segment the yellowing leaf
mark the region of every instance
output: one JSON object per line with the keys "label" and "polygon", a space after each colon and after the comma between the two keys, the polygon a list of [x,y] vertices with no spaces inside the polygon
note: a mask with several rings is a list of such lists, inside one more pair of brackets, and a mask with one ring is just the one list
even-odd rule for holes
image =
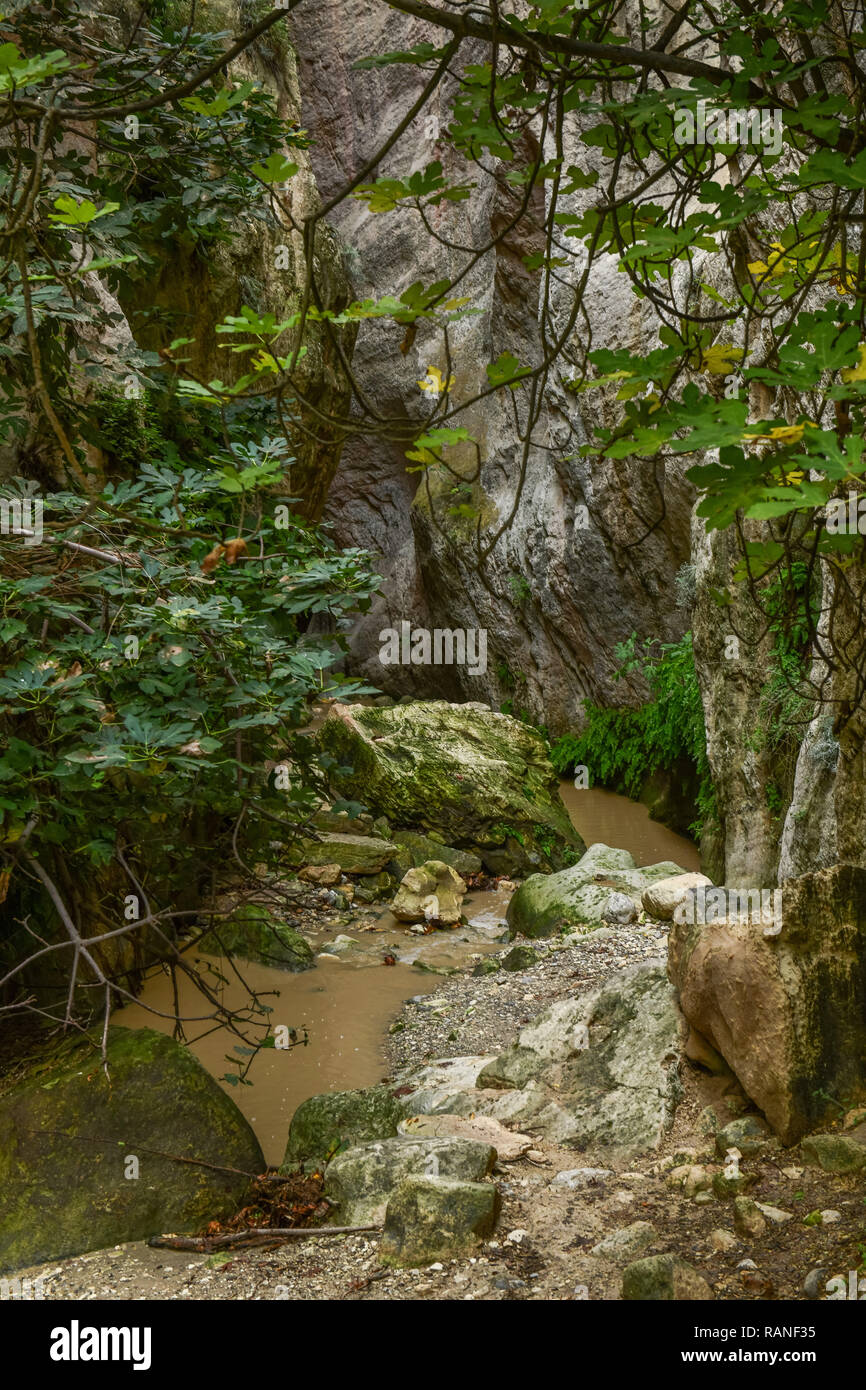
{"label": "yellowing leaf", "polygon": [[417,383],[422,390],[435,395],[439,395],[444,391],[450,391],[456,382],[453,374],[446,382],[440,368],[429,365],[426,377]]}
{"label": "yellowing leaf", "polygon": [[848,383],[866,380],[866,343],[859,344],[859,361],[856,367],[841,370],[840,374],[843,381]]}
{"label": "yellowing leaf", "polygon": [[714,344],[702,352],[700,370],[706,373],[725,376],[732,372],[737,362],[743,358],[744,350],[728,344]]}

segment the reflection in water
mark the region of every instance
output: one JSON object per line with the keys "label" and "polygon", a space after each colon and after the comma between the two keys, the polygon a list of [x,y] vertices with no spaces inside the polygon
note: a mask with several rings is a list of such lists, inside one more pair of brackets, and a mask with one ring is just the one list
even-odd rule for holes
{"label": "reflection in water", "polygon": [[612,847],[624,849],[631,853],[638,867],[671,860],[685,870],[696,871],[700,869],[699,851],[694,843],[651,818],[645,805],[608,791],[594,788],[576,789],[570,779],[560,783],[560,793],[573,824],[588,846],[600,842]]}
{"label": "reflection in water", "polygon": [[[247,1077],[253,1086],[223,1084],[255,1130],[269,1165],[281,1163],[292,1113],[303,1100],[320,1092],[361,1088],[377,1083],[387,1070],[382,1044],[389,1023],[407,997],[431,991],[439,981],[402,965],[355,970],[347,963],[322,962],[314,969],[296,975],[245,961],[240,967],[243,976],[256,991],[278,991],[279,997],[269,996],[271,1022],[309,1031],[309,1045],[288,1050],[265,1049],[255,1057]],[[172,1022],[149,1014],[142,1003],[169,1013],[173,1008],[170,978],[160,970],[148,979],[138,1004],[128,1006],[114,1015],[113,1023],[173,1032]],[[228,1059],[240,1057],[232,1050],[239,1040],[222,1028],[192,1044],[192,1050],[209,1072],[217,1077],[237,1071]],[[180,986],[181,1014],[201,1014],[201,997],[184,976]],[[241,1008],[249,1001],[241,985],[234,979],[219,990],[223,1004]],[[186,1027],[190,1039],[209,1025],[195,1024]]]}
{"label": "reflection in water", "polygon": [[[469,955],[497,949],[511,892],[499,890],[469,894],[464,903],[470,927],[418,937],[385,909],[371,934],[361,934],[356,960],[320,961],[315,969],[296,975],[249,962],[240,963],[241,974],[258,993],[277,992],[264,1001],[272,1006],[271,1022],[309,1031],[309,1045],[287,1051],[263,1050],[254,1059],[247,1077],[252,1086],[223,1084],[255,1129],[269,1165],[281,1162],[291,1118],[299,1103],[316,1093],[366,1087],[379,1081],[387,1069],[382,1045],[389,1024],[405,999],[436,989],[438,977],[412,969],[410,962],[420,960],[439,969],[466,966]],[[562,797],[575,826],[588,845],[599,842],[630,851],[639,867],[668,859],[689,870],[699,868],[698,850],[691,842],[648,817],[646,807],[601,789],[576,790],[570,780],[561,784]],[[139,1003],[122,1008],[113,1018],[117,1024],[173,1032],[173,1021],[149,1014],[144,1004],[171,1015],[173,1006],[170,978],[159,969],[146,983]],[[220,1028],[190,1045],[207,1070],[218,1077],[235,1072],[237,1038]],[[224,1004],[241,1009],[249,1002],[243,986],[224,969],[231,982],[218,986]],[[179,982],[181,1014],[202,1014],[202,998],[183,976]],[[399,963],[391,968],[378,963],[384,944],[395,951]],[[190,1039],[206,1031],[207,1023],[187,1026]],[[328,951],[328,941],[319,939],[314,949]]]}

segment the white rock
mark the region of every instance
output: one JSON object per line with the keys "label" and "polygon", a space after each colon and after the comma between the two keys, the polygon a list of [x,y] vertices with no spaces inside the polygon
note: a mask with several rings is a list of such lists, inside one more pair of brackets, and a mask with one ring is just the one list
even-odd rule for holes
{"label": "white rock", "polygon": [[657,881],[643,890],[641,897],[642,906],[648,915],[654,919],[667,921],[672,920],[675,908],[683,902],[689,891],[702,885],[711,886],[712,881],[704,875],[697,872],[685,873]]}

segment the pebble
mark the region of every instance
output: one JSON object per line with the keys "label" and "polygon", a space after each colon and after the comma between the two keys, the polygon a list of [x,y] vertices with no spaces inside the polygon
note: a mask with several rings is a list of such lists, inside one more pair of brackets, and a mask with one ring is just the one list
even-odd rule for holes
{"label": "pebble", "polygon": [[752,1260],[747,1258],[739,1262],[736,1266],[738,1270],[749,1270],[754,1271],[758,1269],[757,1264]]}
{"label": "pebble", "polygon": [[823,1224],[832,1224],[841,1221],[842,1217],[839,1211],[832,1209],[825,1209],[820,1213]]}
{"label": "pebble", "polygon": [[802,1287],[806,1297],[813,1300],[820,1298],[825,1289],[825,1285],[828,1278],[828,1270],[823,1267],[818,1267],[811,1270],[805,1279]]}
{"label": "pebble", "polygon": [[507,1233],[506,1240],[511,1243],[518,1245],[522,1243],[527,1237],[529,1233],[524,1229],[519,1228]]}

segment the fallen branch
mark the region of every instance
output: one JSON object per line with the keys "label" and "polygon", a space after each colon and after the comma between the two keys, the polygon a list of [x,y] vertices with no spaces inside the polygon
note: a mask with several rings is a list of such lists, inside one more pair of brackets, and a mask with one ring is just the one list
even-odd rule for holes
{"label": "fallen branch", "polygon": [[337,1235],[374,1232],[381,1232],[382,1226],[367,1225],[346,1227],[290,1228],[252,1228],[240,1232],[206,1237],[189,1237],[172,1234],[166,1234],[149,1238],[146,1245],[153,1248],[208,1253],[245,1244],[258,1245],[275,1242],[281,1243],[294,1238],[310,1238],[325,1235]]}

